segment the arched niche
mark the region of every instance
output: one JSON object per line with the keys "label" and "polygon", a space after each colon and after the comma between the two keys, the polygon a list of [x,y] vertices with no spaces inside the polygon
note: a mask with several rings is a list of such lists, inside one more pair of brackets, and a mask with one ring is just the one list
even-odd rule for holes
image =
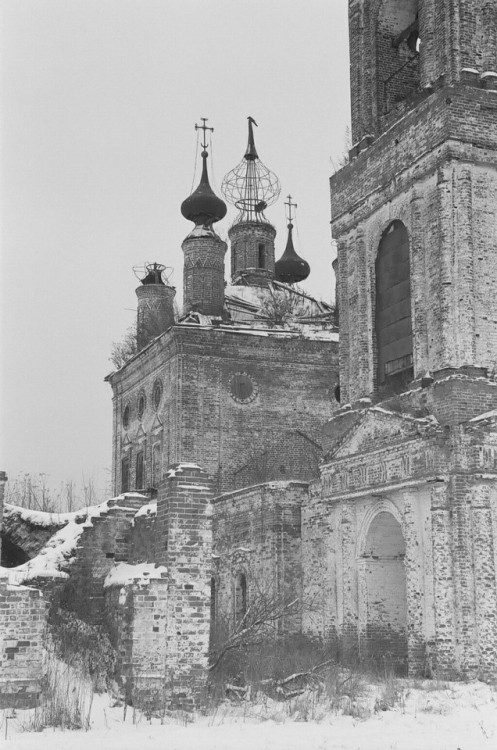
{"label": "arched niche", "polygon": [[361,649],[374,661],[393,668],[400,672],[405,672],[407,664],[407,608],[406,575],[404,561],[406,547],[400,523],[392,513],[386,510],[381,510],[372,519],[363,540],[359,566],[361,595],[360,612]]}
{"label": "arched niche", "polygon": [[375,266],[376,290],[375,323],[377,359],[377,387],[389,385],[396,389],[406,383],[413,376],[413,343],[411,309],[411,294],[409,248],[409,239],[407,229],[401,221],[395,220],[387,227],[379,243]]}
{"label": "arched niche", "polygon": [[384,0],[380,3],[376,25],[376,61],[378,96],[378,112],[380,116],[387,114],[401,102],[413,95],[420,87],[420,49],[418,0]]}

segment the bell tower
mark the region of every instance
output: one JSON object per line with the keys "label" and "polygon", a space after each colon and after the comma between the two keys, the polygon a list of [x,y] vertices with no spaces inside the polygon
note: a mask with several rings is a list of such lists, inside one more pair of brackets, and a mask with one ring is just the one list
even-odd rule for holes
{"label": "bell tower", "polygon": [[[340,385],[342,403],[370,395],[379,399],[452,374],[489,383],[497,358],[497,3],[483,0],[349,0],[353,148],[347,165],[331,177],[332,232],[338,244],[337,284],[340,313]],[[493,409],[494,389],[489,387],[485,403]]]}

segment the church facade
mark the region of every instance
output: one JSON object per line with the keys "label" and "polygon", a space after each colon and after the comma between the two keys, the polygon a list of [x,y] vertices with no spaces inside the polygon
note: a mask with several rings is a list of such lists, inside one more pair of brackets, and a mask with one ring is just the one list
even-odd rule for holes
{"label": "church facade", "polygon": [[[234,629],[262,599],[284,603],[274,628],[281,634],[299,633],[328,642],[343,655],[385,661],[412,675],[451,677],[496,677],[497,668],[497,11],[494,2],[477,0],[349,0],[353,145],[348,164],[331,177],[332,231],[338,245],[336,271],[339,341],[334,310],[294,287],[310,270],[293,246],[291,199],[287,248],[275,263],[275,231],[263,213],[279,194],[278,182],[257,157],[252,118],[243,162],[224,178],[223,193],[240,211],[230,230],[231,284],[223,281],[226,246],[213,227],[226,213],[226,204],[209,188],[204,120],[203,171],[198,189],[182,203],[182,214],[195,225],[184,241],[184,313],[174,318],[172,290],[159,264],[150,265],[137,291],[139,352],[109,377],[114,399],[113,472],[116,499],[97,512],[81,532],[67,576],[89,576],[92,617],[108,623],[120,656],[120,668],[134,704],[171,699],[173,682],[192,701],[203,683],[212,631],[221,619]],[[10,508],[6,517],[17,539],[22,539]]]}

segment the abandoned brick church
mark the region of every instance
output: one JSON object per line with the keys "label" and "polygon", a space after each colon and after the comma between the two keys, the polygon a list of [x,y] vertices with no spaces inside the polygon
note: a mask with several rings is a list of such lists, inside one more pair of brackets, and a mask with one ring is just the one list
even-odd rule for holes
{"label": "abandoned brick church", "polygon": [[332,232],[337,244],[337,308],[318,302],[295,286],[310,270],[293,246],[291,198],[286,251],[275,263],[275,230],[264,212],[279,195],[278,179],[259,160],[251,117],[247,149],[240,164],[224,178],[222,193],[239,211],[229,231],[231,279],[225,284],[224,259],[227,248],[213,226],[226,215],[226,204],[210,188],[205,119],[201,183],[180,208],[193,227],[184,241],[184,313],[174,317],[173,294],[160,263],[149,264],[138,288],[137,353],[107,378],[113,391],[113,479],[116,497],[92,510],[55,518],[5,506],[2,542],[7,565],[0,580],[1,704],[35,700],[41,666],[39,647],[47,602],[54,588],[71,578],[85,603],[85,617],[109,627],[129,699],[136,704],[177,691],[194,701],[205,680],[210,635],[217,617],[236,625],[258,597],[297,599],[302,605],[274,625],[282,633],[299,633],[332,641],[364,656],[387,653],[414,675],[496,677],[497,669],[497,6],[487,0],[349,0],[353,148],[347,165],[331,177]]}

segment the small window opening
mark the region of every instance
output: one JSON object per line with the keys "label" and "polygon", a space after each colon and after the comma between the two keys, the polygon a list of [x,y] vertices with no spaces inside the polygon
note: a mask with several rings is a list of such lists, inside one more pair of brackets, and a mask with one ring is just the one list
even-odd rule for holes
{"label": "small window opening", "polygon": [[258,245],[258,267],[263,269],[266,268],[266,249],[265,244],[262,243]]}
{"label": "small window opening", "polygon": [[247,585],[245,573],[242,573],[237,576],[235,584],[235,620],[238,624],[243,619],[247,611]]}
{"label": "small window opening", "polygon": [[135,484],[137,489],[142,489],[144,486],[144,456],[143,451],[139,451],[136,456],[136,480]]}
{"label": "small window opening", "polygon": [[121,473],[121,492],[128,492],[130,488],[130,460],[129,455],[122,458]]}

